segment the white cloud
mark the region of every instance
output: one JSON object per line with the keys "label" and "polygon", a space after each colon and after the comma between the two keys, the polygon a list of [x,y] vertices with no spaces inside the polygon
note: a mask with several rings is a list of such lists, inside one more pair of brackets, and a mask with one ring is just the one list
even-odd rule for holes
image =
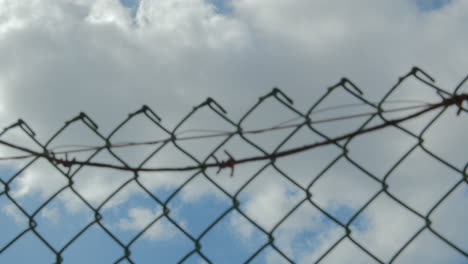
{"label": "white cloud", "polygon": [[122,27],[126,27],[130,22],[130,15],[129,10],[120,4],[119,1],[105,0],[96,1],[92,6],[89,14],[86,20],[91,23],[95,23],[114,24],[118,25]]}
{"label": "white cloud", "polygon": [[12,193],[13,197],[18,198],[24,198],[31,194],[35,193],[39,193],[42,199],[47,198],[67,184],[66,178],[57,170],[51,165],[44,161],[36,161],[33,165],[29,167],[18,176],[12,183],[13,188],[12,189]]}
{"label": "white cloud", "polygon": [[54,224],[55,224],[59,223],[61,214],[58,208],[57,207],[47,208],[48,207],[44,208],[40,211],[41,213],[41,217],[50,222]]}
{"label": "white cloud", "polygon": [[244,191],[245,195],[241,194],[239,199],[241,203],[241,208],[245,213],[245,214],[266,230],[270,231],[298,202],[305,197],[305,194],[300,192],[274,172],[273,170],[265,170],[259,177],[249,184],[248,188]]}
{"label": "white cloud", "polygon": [[[160,216],[162,212],[159,210],[154,211],[150,209],[144,208],[132,208],[128,210],[128,219],[121,219],[118,225],[119,228],[124,231],[130,230],[133,231],[141,231],[149,225],[153,221]],[[168,222],[159,221],[154,224],[147,230],[145,232],[143,236],[144,237],[151,240],[162,240],[171,239],[176,233],[174,229]]]}
{"label": "white cloud", "polygon": [[25,224],[27,221],[27,217],[21,213],[21,212],[16,206],[12,204],[7,204],[9,205],[5,205],[2,209],[2,212],[6,215],[13,218],[16,223],[21,224]]}
{"label": "white cloud", "polygon": [[229,224],[233,227],[234,230],[239,231],[235,233],[240,235],[240,239],[242,239],[246,242],[250,240],[253,234],[254,228],[254,226],[239,214],[236,214],[231,216],[229,220]]}

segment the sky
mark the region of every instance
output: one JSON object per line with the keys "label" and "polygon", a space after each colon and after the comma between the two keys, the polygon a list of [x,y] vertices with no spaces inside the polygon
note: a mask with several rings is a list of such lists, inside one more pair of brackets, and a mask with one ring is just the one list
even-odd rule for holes
{"label": "sky", "polygon": [[[135,142],[165,138],[169,135],[156,124],[154,115],[161,117],[160,124],[171,132],[192,109],[210,97],[225,109],[230,120],[238,121],[264,95],[277,86],[294,101],[293,108],[305,113],[334,84],[346,76],[364,92],[364,97],[372,102],[380,100],[399,79],[416,65],[435,78],[437,86],[452,92],[468,72],[468,35],[463,33],[468,22],[468,2],[463,0],[359,0],[355,1],[261,0],[0,0],[0,127],[6,127],[22,118],[35,133],[34,139],[43,144],[69,120],[84,111],[90,119],[72,122],[50,142],[50,147],[69,145],[101,146],[108,135],[133,112],[147,104],[154,114],[134,116],[111,136],[110,143]],[[424,134],[424,147],[450,163],[445,165],[420,147],[412,148],[418,141],[400,129],[392,128],[354,138],[348,145],[348,159],[337,146],[328,146],[277,160],[274,166],[258,162],[235,167],[232,178],[229,170],[179,173],[140,173],[137,183],[130,172],[85,167],[73,173],[73,192],[62,172],[44,159],[0,162],[0,263],[55,263],[56,259],[50,248],[60,252],[65,263],[116,263],[125,253],[119,243],[130,244],[131,260],[136,263],[177,263],[196,247],[191,239],[200,238],[201,250],[213,263],[243,263],[269,240],[265,233],[273,232],[276,247],[295,263],[313,263],[345,234],[345,230],[305,199],[304,188],[312,193],[312,201],[342,224],[349,224],[353,238],[384,263],[388,263],[409,238],[425,225],[424,220],[381,191],[381,184],[369,175],[381,180],[388,174],[389,192],[419,214],[427,215],[441,197],[456,185],[454,190],[431,215],[431,227],[466,253],[456,251],[426,228],[392,263],[467,263],[467,229],[468,213],[463,206],[468,200],[468,185],[460,177],[467,167],[465,134],[468,130],[467,114],[455,115],[456,109],[448,109]],[[194,159],[203,160],[223,139],[215,138],[167,144],[143,165],[149,167],[194,165]],[[214,154],[220,159],[226,158],[225,149],[236,158],[260,155],[261,151],[249,142],[253,142],[267,151],[273,151],[284,138],[295,131],[291,129],[259,135],[234,136]],[[243,130],[269,127],[298,116],[271,96],[242,121]],[[201,129],[232,131],[237,129],[205,105],[199,109],[175,131],[183,135],[195,135]],[[101,151],[92,157],[92,161],[138,166],[158,145]],[[347,237],[319,263],[379,263],[360,249]],[[392,100],[414,100],[436,102],[441,98],[428,86],[410,77],[388,98]],[[366,118],[315,126],[330,137],[355,130]],[[26,132],[17,127],[0,135],[0,139],[42,151]],[[324,139],[304,126],[279,149],[286,149]],[[361,102],[341,89],[336,89],[318,108]],[[257,254],[251,263],[290,263],[269,245]],[[312,114],[317,119],[369,111],[371,107],[362,106]],[[435,114],[402,125],[410,132],[418,134]],[[29,225],[26,214],[38,224],[34,232],[28,231],[15,240]],[[22,153],[0,145],[0,157]],[[193,254],[183,263],[206,263],[199,255]],[[103,220],[90,226],[96,216],[91,208],[98,210]],[[202,233],[222,214],[226,214],[208,233]],[[377,198],[353,219],[360,209],[377,193]],[[167,204],[170,217],[160,217],[165,208],[157,200]],[[233,209],[232,197],[240,201],[239,210]],[[323,175],[309,189],[309,184],[323,171]],[[86,153],[75,155],[80,160],[91,157]],[[291,210],[292,214],[276,226]],[[466,83],[459,92],[467,92]],[[39,236],[49,242],[49,249]],[[94,131],[91,122],[99,125]],[[398,159],[408,153],[400,164]]]}

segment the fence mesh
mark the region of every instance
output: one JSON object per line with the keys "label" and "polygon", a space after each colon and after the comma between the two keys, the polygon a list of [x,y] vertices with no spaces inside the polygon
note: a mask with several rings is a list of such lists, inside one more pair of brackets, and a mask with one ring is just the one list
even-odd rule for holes
{"label": "fence mesh", "polygon": [[[162,222],[168,223],[189,240],[190,250],[178,252],[177,263],[189,263],[194,256],[206,263],[218,263],[206,249],[206,238],[229,215],[235,213],[260,236],[265,238],[242,259],[242,263],[260,263],[261,254],[273,251],[281,263],[324,263],[331,260],[344,242],[367,257],[369,263],[399,263],[412,244],[429,232],[439,243],[439,247],[446,247],[464,263],[468,263],[466,240],[455,239],[452,233],[445,232],[433,219],[443,205],[457,192],[466,190],[468,181],[467,174],[466,150],[458,157],[462,162],[457,164],[432,150],[424,141],[426,133],[442,116],[452,114],[447,109],[456,109],[459,121],[468,110],[462,106],[468,99],[468,95],[461,92],[465,79],[451,92],[438,87],[426,73],[415,67],[398,81],[377,103],[367,100],[358,87],[346,79],[331,87],[306,111],[297,110],[288,96],[277,88],[259,99],[238,122],[230,119],[223,108],[214,100],[210,98],[196,107],[172,129],[165,127],[156,113],[146,106],[131,114],[107,136],[100,133],[97,125],[85,112],[70,120],[45,143],[39,142],[31,128],[22,119],[0,132],[0,144],[6,149],[12,149],[21,154],[0,158],[7,163],[14,160],[27,160],[21,167],[15,168],[9,177],[0,177],[0,197],[12,205],[27,222],[24,229],[1,240],[0,255],[5,254],[26,235],[33,235],[56,257],[47,263],[66,263],[71,260],[63,256],[90,228],[99,228],[122,250],[116,251],[112,263],[137,263],[134,246],[151,228]],[[362,226],[362,218],[378,204],[383,197],[408,214],[422,223],[405,236],[401,243],[393,246],[389,254],[383,254],[365,239],[359,236],[367,226]],[[281,230],[288,220],[298,215],[305,209],[317,211],[321,219],[341,231],[312,257],[300,260],[294,256],[294,252],[278,242]],[[356,171],[377,187],[346,217],[340,216],[340,212],[320,202],[320,182],[337,180],[328,173],[344,161],[351,168],[346,174]],[[145,224],[128,240],[121,239],[119,234],[107,225],[104,211],[130,185],[134,185],[157,205],[161,210],[159,214],[147,216]],[[293,204],[285,211],[276,213],[282,216],[270,225],[266,225],[245,206],[243,196],[254,182],[269,180],[263,176],[266,171],[273,172],[283,181],[297,190]],[[72,192],[82,205],[93,212],[88,222],[59,246],[49,240],[49,234],[40,231],[39,217],[63,192]],[[204,229],[197,233],[192,231],[175,214],[174,201],[178,195],[202,178],[204,182],[229,201],[228,206],[211,219],[203,219]],[[453,178],[438,175],[444,183],[439,190],[433,192],[433,202],[424,210],[402,198],[398,189],[392,189],[391,183],[401,166],[419,167],[419,173],[430,170],[433,163],[442,168]],[[31,209],[14,193],[14,187],[27,169],[40,161],[51,164],[64,180],[64,184]],[[396,161],[388,160],[385,168],[371,171],[359,155],[360,148],[350,150],[350,146],[371,136],[373,132],[391,129],[409,139]],[[76,187],[75,179],[85,172],[84,168],[129,172],[131,176],[121,183],[98,204],[94,203]],[[439,98],[439,102],[414,105],[391,109],[385,109],[392,96],[409,78]],[[164,138],[151,141],[113,143],[115,135],[136,117],[144,118],[165,134]],[[314,119],[313,114],[327,109],[321,107],[323,102],[334,95],[338,90],[359,101],[357,105],[367,107],[370,111],[330,117],[325,119]],[[81,122],[103,142],[98,146],[77,147],[65,150],[51,147],[57,138],[74,124]],[[269,127],[247,130],[244,125],[257,109],[268,101],[278,103],[272,115],[282,111],[291,113],[293,118]],[[187,136],[180,129],[202,109],[210,111],[231,127],[232,131],[194,130],[195,135]],[[321,169],[313,172],[300,168],[289,168],[278,163],[284,158],[301,156],[326,146],[332,146],[336,154],[320,160]],[[173,173],[167,178],[183,172],[190,175],[179,182],[176,188],[163,195],[156,192],[142,180],[142,174],[166,173]],[[190,165],[166,166],[163,159],[158,163],[158,155],[171,145],[177,153],[190,161]],[[121,157],[121,153],[132,147],[145,146],[152,150],[136,166]],[[250,156],[240,157],[231,153],[227,144],[235,137],[254,150]],[[7,134],[19,130],[32,140],[36,147],[25,147],[18,143],[4,140]],[[201,144],[201,149],[189,149],[182,143],[200,141],[207,138],[219,138],[220,142],[213,147]],[[234,191],[227,190],[225,184],[220,183],[218,173],[225,173],[227,178],[244,178]],[[320,125],[340,122],[345,121],[351,124],[347,130],[332,131],[337,133],[324,132]],[[289,143],[306,130],[316,142],[290,147]],[[407,162],[416,151],[430,158],[430,165],[412,164]],[[247,175],[244,171],[238,172],[244,165],[262,161],[262,166]],[[96,155],[106,151],[116,162],[109,163],[96,161]],[[405,122],[418,119],[425,123],[416,131],[404,126]],[[283,131],[281,140],[272,142],[266,134]],[[363,159],[372,162],[373,157],[385,153],[387,149],[381,149]],[[292,169],[300,169],[301,179],[290,175]],[[309,234],[304,241],[319,240],[318,234]],[[424,187],[424,177],[419,177],[415,185]],[[461,233],[466,232],[466,222],[456,228]],[[353,186],[340,186],[342,192],[352,191]],[[466,131],[460,131],[461,139],[466,140]],[[268,141],[270,148],[257,141]],[[386,220],[391,222],[399,216],[395,215]],[[80,160],[76,155],[86,153]],[[150,162],[161,166],[149,166]],[[8,226],[2,224],[0,231]],[[342,104],[338,108],[348,107]],[[160,262],[165,260],[147,260]]]}

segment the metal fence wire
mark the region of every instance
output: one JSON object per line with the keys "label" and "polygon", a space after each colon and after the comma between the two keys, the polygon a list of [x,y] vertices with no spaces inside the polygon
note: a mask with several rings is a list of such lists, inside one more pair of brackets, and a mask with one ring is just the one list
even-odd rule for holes
{"label": "metal fence wire", "polygon": [[[360,89],[346,78],[328,89],[307,111],[303,112],[295,108],[291,99],[278,88],[263,96],[237,121],[230,119],[223,108],[214,100],[210,98],[196,107],[172,129],[165,127],[156,112],[146,106],[131,114],[107,136],[100,133],[97,124],[84,112],[67,122],[45,143],[39,142],[33,130],[22,119],[6,128],[0,133],[0,146],[17,151],[20,155],[0,157],[2,161],[7,163],[13,160],[29,160],[24,166],[15,170],[10,177],[0,177],[0,198],[13,205],[27,221],[27,227],[0,243],[0,255],[5,254],[26,235],[33,235],[56,257],[47,263],[67,263],[66,253],[90,228],[98,228],[122,250],[114,252],[116,257],[111,263],[139,263],[135,257],[134,246],[150,228],[162,221],[169,222],[177,231],[191,242],[191,249],[180,253],[177,263],[188,263],[195,255],[203,263],[218,263],[205,248],[206,237],[229,215],[236,212],[265,239],[244,258],[241,263],[260,263],[259,257],[267,251],[274,251],[282,263],[296,263],[300,261],[277,241],[279,229],[305,205],[318,211],[323,219],[337,226],[343,232],[315,257],[308,259],[306,263],[326,263],[344,242],[367,257],[370,263],[399,263],[406,251],[425,233],[429,233],[444,247],[459,257],[463,263],[468,263],[466,239],[461,241],[439,228],[433,217],[457,191],[466,190],[468,181],[466,153],[461,167],[430,149],[424,140],[426,133],[441,117],[453,113],[447,109],[456,109],[458,121],[468,112],[464,105],[468,100],[468,94],[460,92],[468,76],[451,92],[437,86],[431,77],[416,66],[405,75],[376,103],[366,99]],[[411,231],[403,242],[396,246],[389,256],[385,257],[358,236],[356,226],[364,214],[384,195],[405,212],[422,221],[422,225]],[[434,203],[424,212],[405,200],[391,188],[392,175],[416,152],[422,153],[456,177],[456,181],[448,181],[441,194],[434,192]],[[316,184],[328,177],[328,172],[343,161],[377,185],[377,189],[345,219],[316,199]],[[259,176],[266,170],[273,171],[299,191],[300,197],[288,211],[280,212],[281,218],[268,229],[245,209],[241,197],[252,183],[260,178],[263,182],[269,179]],[[134,184],[162,209],[160,214],[151,219],[129,241],[125,241],[106,224],[103,212],[108,204],[130,184]],[[206,227],[197,235],[175,217],[172,200],[182,191],[200,178],[230,201],[229,205],[219,214],[211,219],[203,219]],[[49,241],[49,234],[39,231],[40,225],[37,220],[42,210],[66,191],[72,192],[93,214],[88,223],[59,246]],[[385,129],[393,129],[414,141],[396,161],[388,161],[389,169],[380,174],[370,170],[357,159],[349,149],[350,144],[358,138],[364,138]],[[52,165],[67,182],[32,210],[26,209],[24,203],[15,196],[12,189],[24,171],[40,160]],[[75,185],[75,180],[84,168],[129,172],[132,176],[115,188],[113,192],[96,206]],[[323,168],[314,176],[308,171],[302,171],[308,180],[304,183],[289,175],[287,167],[278,165],[279,161],[288,156],[294,157],[317,150],[326,146],[332,146],[339,151],[337,155],[323,162]],[[165,138],[152,141],[112,143],[113,136],[137,116],[145,118],[167,134]],[[321,109],[322,102],[339,90],[359,101],[359,105],[371,108],[371,112],[355,113],[323,119],[314,119],[313,114]],[[392,95],[409,79],[436,96],[440,101],[390,109],[385,109]],[[52,142],[74,124],[82,123],[103,141],[100,146],[77,147],[65,150],[51,148]],[[250,130],[244,128],[245,120],[262,105],[271,100],[278,102],[276,111],[290,111],[296,118],[268,127]],[[201,109],[212,111],[216,116],[230,124],[232,131],[210,131],[186,137],[179,130]],[[170,172],[174,174],[185,172],[191,174],[163,199],[141,180],[141,173]],[[192,161],[192,165],[150,167],[146,163],[169,145],[174,146],[178,153]],[[230,192],[218,181],[216,173],[222,172],[233,178],[239,177],[238,169],[246,164],[260,161],[265,164],[250,175],[244,175],[245,179],[236,191]],[[116,150],[143,145],[153,147],[151,152],[137,167],[125,161]],[[222,141],[201,158],[194,149],[188,149],[180,143],[216,137]],[[240,157],[232,154],[226,145],[235,135],[259,154],[245,157]],[[356,128],[336,136],[327,134],[319,128],[320,124],[344,121],[352,121]],[[262,136],[279,130],[288,132],[282,141],[273,142],[274,148],[270,150],[255,142],[250,135]],[[4,140],[5,136],[12,131],[25,133],[38,148],[27,148],[16,142]],[[295,147],[285,147],[304,128],[319,141]],[[405,122],[423,117],[425,124],[417,132],[404,126]],[[95,161],[95,155],[106,151],[118,162],[108,163]],[[86,159],[74,158],[75,153],[89,153]],[[456,229],[466,233],[466,221]],[[391,118],[386,115],[393,112],[406,114]],[[163,260],[153,260],[148,263],[167,263]],[[460,134],[466,140],[467,130]],[[8,227],[0,224],[0,235],[3,229]],[[458,207],[466,209],[466,203]],[[346,104],[337,107],[346,108]],[[29,249],[24,248],[25,255]]]}

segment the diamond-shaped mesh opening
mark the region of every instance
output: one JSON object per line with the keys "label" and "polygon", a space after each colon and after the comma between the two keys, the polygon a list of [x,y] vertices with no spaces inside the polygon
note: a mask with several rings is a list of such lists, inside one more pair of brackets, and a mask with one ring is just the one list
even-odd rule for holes
{"label": "diamond-shaped mesh opening", "polygon": [[351,237],[363,247],[383,261],[388,261],[424,226],[424,220],[402,206],[385,194],[381,194],[352,221],[350,228],[352,232]]}
{"label": "diamond-shaped mesh opening", "polygon": [[232,206],[229,197],[224,194],[211,183],[201,174],[199,174],[180,190],[170,201],[167,206],[171,209],[171,216],[178,224],[182,225],[187,232],[193,236],[196,237],[200,236],[204,230],[208,228],[212,222],[229,208]]}
{"label": "diamond-shaped mesh opening", "polygon": [[70,192],[66,193],[62,192],[51,201],[44,206],[33,218],[37,225],[35,229],[54,249],[59,250],[71,241],[89,224],[94,220],[94,212],[82,204],[84,203],[74,194]]}
{"label": "diamond-shaped mesh opening", "polygon": [[428,213],[435,205],[460,179],[459,173],[455,171],[422,151],[418,149],[410,154],[392,173],[388,178],[387,183],[389,186],[389,192],[397,197],[407,205],[424,215]]}
{"label": "diamond-shaped mesh opening", "polygon": [[80,193],[76,192],[77,191],[72,188],[74,187],[70,187],[65,189],[57,196],[65,210],[68,212],[73,215],[76,214],[86,214],[91,211],[89,210],[94,210],[90,204],[89,205],[87,200],[82,197]]}
{"label": "diamond-shaped mesh opening", "polygon": [[[195,112],[179,126],[175,132],[176,137],[179,139],[177,143],[178,145],[193,156],[200,161],[205,160],[218,146],[224,142],[231,133],[236,131],[235,127],[208,107],[204,107],[200,108]],[[219,135],[215,137],[207,137],[211,135]],[[198,140],[188,140],[194,137]]]}
{"label": "diamond-shaped mesh opening", "polygon": [[[387,112],[383,113],[384,117],[389,120],[404,117],[421,110],[429,104],[440,101],[441,97],[431,88],[415,79],[407,79],[395,90],[388,96],[382,104],[382,109]],[[429,113],[428,113],[423,116],[410,120],[399,125],[400,126],[416,134],[420,133],[440,111],[434,111]],[[396,111],[392,111],[395,109],[401,109],[405,109],[406,110]]]}
{"label": "diamond-shaped mesh opening", "polygon": [[[291,120],[296,120],[301,117],[290,110],[285,106],[276,100],[270,98],[264,101],[245,118],[241,124],[244,131],[256,131],[260,129],[275,127]],[[269,131],[261,134],[253,133],[255,134],[244,134],[244,137],[248,139],[251,143],[263,149],[268,152],[270,152],[277,148],[295,128],[285,128],[285,129]],[[300,119],[298,120],[301,122],[304,120]]]}
{"label": "diamond-shaped mesh opening", "polygon": [[307,202],[305,202],[284,221],[274,233],[275,243],[288,257],[298,263],[315,262],[333,246],[345,233],[344,228],[338,224]]}
{"label": "diamond-shaped mesh opening", "polygon": [[214,226],[201,240],[203,253],[214,263],[243,263],[254,253],[268,241],[268,237],[243,216],[236,211],[232,211]]}
{"label": "diamond-shaped mesh opening", "polygon": [[[348,156],[360,166],[367,170],[375,176],[382,179],[388,172],[413,146],[417,144],[418,140],[398,129],[393,127],[390,127],[383,130],[380,130],[353,138],[348,146],[349,151]],[[376,119],[375,119],[366,126],[367,127],[382,123]]]}
{"label": "diamond-shaped mesh opening", "polygon": [[355,213],[367,203],[381,188],[381,184],[343,159],[340,159],[313,184],[309,190],[312,195],[312,199],[316,204],[343,224],[347,223]]}
{"label": "diamond-shaped mesh opening", "polygon": [[309,115],[312,121],[312,127],[321,133],[325,134],[329,137],[334,137],[355,131],[357,129],[368,119],[375,110],[374,108],[366,104],[342,88],[339,88],[334,90],[322,101],[316,107]]}
{"label": "diamond-shaped mesh opening", "polygon": [[[170,135],[160,127],[153,121],[142,114],[134,116],[120,127],[115,133],[113,133],[109,139],[112,145],[116,146],[110,149],[116,156],[130,166],[135,167],[139,166],[165,143],[170,139]],[[120,147],[127,144],[131,146]],[[131,144],[133,143],[143,143],[141,144]]]}
{"label": "diamond-shaped mesh opening", "polygon": [[112,233],[123,243],[128,243],[136,237],[152,223],[158,219],[163,214],[163,207],[149,195],[139,188],[135,182],[131,182],[123,188],[109,200],[109,206],[108,204],[100,211],[102,218],[101,222],[104,227]]}
{"label": "diamond-shaped mesh opening", "polygon": [[278,224],[280,220],[284,218],[301,200],[305,199],[306,195],[305,192],[292,183],[271,167],[261,172],[247,187],[243,189],[238,198],[240,202],[240,208],[250,219],[254,221],[260,226],[266,230],[270,231]]}

